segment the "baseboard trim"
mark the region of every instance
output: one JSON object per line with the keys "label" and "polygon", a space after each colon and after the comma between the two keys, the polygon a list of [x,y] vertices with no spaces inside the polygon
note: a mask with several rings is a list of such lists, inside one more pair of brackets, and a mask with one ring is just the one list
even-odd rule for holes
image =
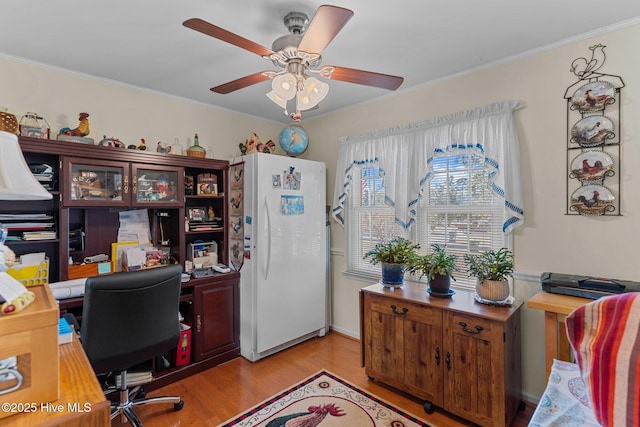
{"label": "baseboard trim", "polygon": [[353,339],[357,341],[361,341],[360,340],[359,334],[354,334],[351,332],[346,330],[332,325],[330,328],[331,331],[343,336]]}

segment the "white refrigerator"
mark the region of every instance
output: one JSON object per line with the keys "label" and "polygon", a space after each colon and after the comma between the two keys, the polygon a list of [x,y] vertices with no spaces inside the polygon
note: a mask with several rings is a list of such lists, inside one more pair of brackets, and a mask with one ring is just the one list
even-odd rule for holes
{"label": "white refrigerator", "polygon": [[240,271],[240,335],[241,355],[252,362],[315,336],[325,336],[327,324],[327,279],[326,184],[326,167],[324,163],[270,154],[257,153],[235,158],[233,163],[243,162],[244,184],[244,206],[243,217],[244,239],[244,259]]}

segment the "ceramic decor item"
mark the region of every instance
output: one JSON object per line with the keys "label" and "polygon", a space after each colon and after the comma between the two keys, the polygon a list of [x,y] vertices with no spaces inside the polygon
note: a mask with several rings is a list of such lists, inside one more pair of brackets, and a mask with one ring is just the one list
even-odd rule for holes
{"label": "ceramic decor item", "polygon": [[597,81],[595,82],[587,83],[576,90],[571,99],[571,104],[573,109],[577,110],[581,113],[589,113],[604,110],[605,106],[615,102],[615,88],[611,83],[604,81]]}
{"label": "ceramic decor item", "polygon": [[610,212],[615,210],[614,201],[615,203],[615,198],[612,192],[607,188],[601,185],[588,184],[576,189],[571,196],[571,204],[570,208],[572,211],[576,211],[582,215],[602,215],[606,212]]}
{"label": "ceramic decor item", "polygon": [[613,158],[605,152],[601,151],[587,151],[580,154],[573,159],[571,163],[571,169],[570,178],[578,179],[581,183],[596,183],[601,182],[606,177],[610,177],[615,175]]}
{"label": "ceramic decor item", "polygon": [[599,115],[594,115],[583,118],[574,124],[571,130],[571,135],[570,142],[579,144],[582,147],[593,147],[601,145],[605,143],[607,139],[611,139],[615,137],[613,122],[607,117]]}

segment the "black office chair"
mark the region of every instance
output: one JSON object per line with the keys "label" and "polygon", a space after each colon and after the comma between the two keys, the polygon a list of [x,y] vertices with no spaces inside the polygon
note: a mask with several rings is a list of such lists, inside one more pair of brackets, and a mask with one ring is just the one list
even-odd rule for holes
{"label": "black office chair", "polygon": [[112,404],[111,420],[121,413],[123,423],[127,418],[133,426],[142,426],[132,407],[156,403],[174,403],[174,410],[181,410],[184,404],[179,396],[135,399],[140,388],[131,389],[127,384],[127,369],[153,359],[175,348],[178,344],[180,327],[178,315],[182,268],[178,264],[150,269],[91,277],[86,280],[80,334],[83,347],[96,374],[114,373],[119,376],[119,401]]}

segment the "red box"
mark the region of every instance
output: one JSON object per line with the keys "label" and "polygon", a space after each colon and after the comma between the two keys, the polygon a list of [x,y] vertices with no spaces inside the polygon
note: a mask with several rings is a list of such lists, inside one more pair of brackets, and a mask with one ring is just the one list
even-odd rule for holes
{"label": "red box", "polygon": [[176,355],[175,366],[181,366],[189,363],[191,358],[191,326],[186,324],[181,324],[181,329],[180,333],[179,340],[176,350]]}

